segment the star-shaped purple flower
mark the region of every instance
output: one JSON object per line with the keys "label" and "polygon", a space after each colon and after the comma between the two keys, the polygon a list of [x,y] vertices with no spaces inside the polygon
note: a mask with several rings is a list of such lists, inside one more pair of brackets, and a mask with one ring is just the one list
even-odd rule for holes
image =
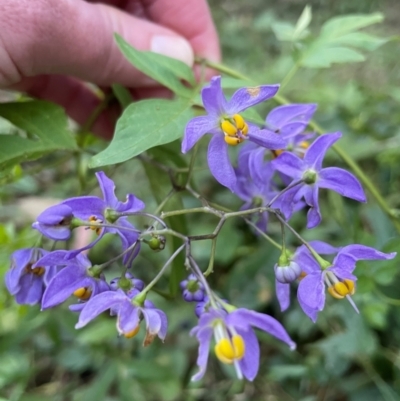
{"label": "star-shaped purple flower", "polygon": [[319,188],[324,188],[333,190],[343,196],[362,202],[366,201],[365,194],[358,180],[350,173],[340,168],[334,167],[322,168],[322,162],[326,152],[342,135],[338,132],[336,133],[323,135],[316,139],[306,152],[303,159],[289,152],[284,152],[276,159],[272,162],[275,169],[293,178],[291,185],[297,182],[301,182],[283,194],[281,198],[281,209],[286,218],[290,218],[293,211],[293,207],[300,199],[304,197],[305,201],[310,207],[307,218],[307,228],[312,228],[317,226],[321,220],[321,216],[319,208],[318,197]]}
{"label": "star-shaped purple flower", "polygon": [[94,276],[90,269],[92,266],[87,256],[82,253],[71,258],[69,251],[55,251],[44,256],[36,264],[42,266],[55,266],[63,268],[51,279],[43,295],[42,302],[42,310],[53,307],[63,302],[73,294],[81,301],[77,304],[69,306],[72,311],[81,311],[86,301],[98,294],[109,290],[109,286],[105,281],[101,273],[98,277]]}
{"label": "star-shaped purple flower", "polygon": [[208,163],[211,172],[218,182],[235,192],[236,186],[236,176],[228,155],[228,145],[235,146],[247,139],[259,145],[269,149],[280,149],[284,147],[285,143],[279,136],[269,130],[261,130],[257,127],[247,123],[239,113],[246,109],[274,96],[278,90],[279,85],[265,85],[256,87],[244,88],[237,90],[229,101],[226,100],[221,87],[221,76],[213,77],[209,85],[202,89],[202,98],[204,107],[208,115],[195,117],[187,124],[182,144],[182,152],[186,153],[206,134],[212,134],[208,149]]}
{"label": "star-shaped purple flower", "polygon": [[27,304],[32,305],[40,303],[42,298],[43,293],[50,280],[54,277],[58,270],[55,266],[46,266],[39,264],[35,264],[42,256],[47,254],[48,252],[40,248],[26,248],[15,251],[11,257],[11,265],[5,276],[5,283],[7,288],[11,295],[15,296],[17,304]]}
{"label": "star-shaped purple flower", "polygon": [[[120,202],[115,195],[115,185],[113,181],[106,176],[104,172],[98,172],[96,175],[103,195],[103,199],[95,196],[86,196],[70,198],[57,205],[50,207],[38,216],[37,222],[33,223],[33,228],[37,229],[44,235],[54,240],[65,240],[69,238],[71,233],[70,222],[75,218],[96,223],[111,224],[119,227],[89,227],[98,233],[98,238],[90,244],[69,254],[73,256],[82,251],[91,247],[100,240],[105,233],[118,234],[121,239],[124,251],[138,240],[138,230],[129,222],[125,216],[113,218],[113,213],[134,213],[142,210],[145,206],[143,202],[132,194],[128,194],[126,202]],[[129,263],[139,251],[139,243],[136,248],[124,256],[124,263]]]}
{"label": "star-shaped purple flower", "polygon": [[120,334],[128,338],[135,336],[138,332],[142,315],[146,322],[146,334],[143,345],[146,346],[150,344],[157,335],[163,342],[167,332],[168,323],[167,318],[164,312],[156,308],[151,301],[145,300],[143,306],[136,305],[134,299],[138,292],[132,292],[127,294],[119,288],[117,291],[106,291],[94,297],[86,304],[81,313],[78,322],[75,327],[78,329],[83,327],[100,314],[106,310],[111,309],[113,314],[117,314],[117,329]]}
{"label": "star-shaped purple flower", "polygon": [[[384,253],[367,246],[355,244],[343,247],[337,252],[337,248],[332,247],[328,244],[318,241],[314,241],[309,244],[320,254],[329,254],[338,252],[330,267],[323,270],[308,250],[304,245],[300,247],[295,258],[294,258],[306,275],[300,282],[297,293],[299,303],[303,310],[310,318],[314,323],[317,319],[318,312],[323,310],[325,303],[325,285],[332,296],[337,299],[347,298],[357,312],[359,311],[351,298],[355,290],[355,282],[357,279],[353,272],[356,266],[356,262],[360,260],[382,260],[393,259],[397,253]],[[289,284],[281,284],[281,287],[287,285],[286,297],[289,298]],[[290,301],[283,298],[281,293],[281,300],[284,304]]]}
{"label": "star-shaped purple flower", "polygon": [[289,345],[291,349],[295,349],[296,345],[291,339],[281,324],[271,316],[242,308],[229,313],[221,309],[211,309],[200,316],[199,324],[191,330],[191,334],[196,336],[199,342],[199,353],[197,361],[200,371],[192,377],[192,381],[200,380],[204,375],[207,366],[210,343],[213,335],[216,343],[214,350],[217,357],[221,362],[234,365],[237,375],[239,379],[245,378],[251,381],[256,377],[259,366],[260,351],[258,341],[252,327],[265,331]]}

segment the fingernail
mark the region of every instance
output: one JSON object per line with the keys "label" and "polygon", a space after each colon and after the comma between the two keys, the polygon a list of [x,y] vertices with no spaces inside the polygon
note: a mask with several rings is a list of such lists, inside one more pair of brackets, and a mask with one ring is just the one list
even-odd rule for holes
{"label": "fingernail", "polygon": [[194,56],[192,48],[188,41],[181,37],[175,36],[168,36],[156,35],[152,37],[151,46],[151,51],[171,57],[179,60],[185,63],[191,67],[194,61]]}

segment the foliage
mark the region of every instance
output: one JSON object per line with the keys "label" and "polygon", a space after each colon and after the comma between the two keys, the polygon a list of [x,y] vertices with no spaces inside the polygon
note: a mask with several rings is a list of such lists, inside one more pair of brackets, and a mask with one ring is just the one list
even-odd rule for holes
{"label": "foliage", "polygon": [[[77,318],[64,306],[43,313],[36,307],[18,306],[2,286],[0,294],[0,397],[10,400],[184,400],[267,399],[310,401],[335,400],[397,400],[400,394],[398,361],[400,334],[398,287],[400,283],[397,260],[362,262],[357,266],[358,286],[354,298],[360,310],[359,316],[343,302],[331,299],[315,325],[303,313],[295,302],[286,313],[281,313],[275,296],[273,268],[280,252],[249,230],[244,220],[227,220],[216,241],[214,272],[208,279],[232,304],[265,312],[279,319],[299,346],[293,353],[261,332],[262,362],[259,374],[254,383],[237,381],[233,371],[212,359],[204,381],[195,384],[189,381],[195,370],[197,343],[187,333],[197,323],[192,308],[177,298],[178,284],[184,274],[182,259],[176,259],[167,280],[161,279],[151,297],[169,316],[168,336],[164,344],[155,342],[148,348],[142,348],[143,333],[131,341],[116,336],[114,320],[105,314],[80,331],[74,329]],[[388,22],[375,27],[391,9],[367,14],[364,8],[349,10],[356,15],[337,15],[337,9],[294,6],[289,10],[278,4],[266,11],[264,1],[253,3],[224,1],[213,4],[215,17],[221,33],[226,65],[247,73],[223,79],[224,87],[230,90],[249,84],[284,82],[277,101],[320,103],[315,117],[325,131],[342,130],[340,145],[374,184],[388,206],[386,211],[370,190],[367,205],[358,205],[332,192],[326,193],[320,201],[325,224],[306,231],[304,214],[295,215],[290,224],[307,240],[323,240],[338,246],[360,243],[388,252],[400,252],[395,209],[399,208],[398,125],[398,90],[393,83],[397,79],[394,29]],[[114,86],[114,94],[124,108],[111,143],[106,144],[89,136],[83,141],[67,125],[67,118],[58,106],[41,101],[24,99],[0,105],[1,126],[0,145],[0,178],[5,184],[0,192],[3,207],[0,211],[0,277],[4,276],[9,266],[9,255],[16,249],[32,246],[39,237],[29,229],[32,218],[17,203],[26,196],[71,197],[79,190],[76,177],[88,190],[94,187],[92,168],[119,164],[106,170],[114,176],[121,193],[134,192],[155,210],[165,200],[162,211],[197,207],[200,203],[186,192],[178,191],[167,198],[171,188],[179,189],[188,179],[192,188],[214,202],[237,211],[242,204],[228,191],[218,186],[206,169],[205,140],[199,144],[192,174],[188,176],[191,157],[180,155],[180,140],[186,123],[197,109],[199,89],[190,70],[181,63],[152,53],[143,54],[133,49],[121,38],[116,38],[122,52],[137,68],[173,91],[177,100],[147,100],[132,103],[124,88]],[[213,215],[170,216],[167,220],[173,230],[198,235],[213,232],[218,221]],[[147,283],[159,270],[164,255],[146,250],[139,255],[137,275]],[[117,252],[118,244],[106,237],[90,256],[95,263],[102,263]],[[193,245],[193,254],[203,270],[209,265],[210,243],[203,241]],[[257,122],[268,111],[261,105],[246,119]],[[328,156],[335,165],[346,167],[342,158],[332,151]],[[279,237],[281,231],[277,221],[270,226],[271,235]],[[298,239],[288,232],[286,241],[294,246],[299,245]],[[179,242],[168,241],[169,254],[176,249]],[[149,221],[142,219],[139,228],[145,229]],[[111,279],[117,270],[107,273]]]}

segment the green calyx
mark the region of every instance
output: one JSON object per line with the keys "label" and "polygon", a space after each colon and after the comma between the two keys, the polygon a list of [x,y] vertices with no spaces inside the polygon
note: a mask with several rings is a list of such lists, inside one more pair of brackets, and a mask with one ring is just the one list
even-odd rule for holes
{"label": "green calyx", "polygon": [[306,170],[303,175],[302,178],[305,183],[309,185],[314,184],[317,180],[317,176],[318,178],[317,172],[313,170]]}
{"label": "green calyx", "polygon": [[136,306],[141,307],[143,306],[147,296],[147,292],[143,291],[142,291],[135,297],[131,300],[131,303]]}
{"label": "green calyx", "polygon": [[117,212],[113,209],[107,208],[104,213],[104,215],[106,219],[109,223],[115,223],[118,219],[120,216],[118,212]]}
{"label": "green calyx", "polygon": [[124,292],[129,291],[132,287],[132,281],[125,277],[121,277],[118,282],[118,287],[121,288]]}
{"label": "green calyx", "polygon": [[260,197],[254,197],[252,200],[252,205],[255,207],[259,207],[263,206],[263,199]]}
{"label": "green calyx", "polygon": [[197,280],[191,280],[187,282],[186,288],[189,292],[194,293],[199,289],[199,285]]}
{"label": "green calyx", "polygon": [[103,270],[103,267],[100,265],[93,265],[93,266],[87,269],[87,271],[88,275],[95,278],[99,278]]}
{"label": "green calyx", "polygon": [[289,251],[285,249],[284,249],[281,254],[278,260],[278,266],[280,267],[284,267],[289,266],[291,258],[292,258],[293,254]]}

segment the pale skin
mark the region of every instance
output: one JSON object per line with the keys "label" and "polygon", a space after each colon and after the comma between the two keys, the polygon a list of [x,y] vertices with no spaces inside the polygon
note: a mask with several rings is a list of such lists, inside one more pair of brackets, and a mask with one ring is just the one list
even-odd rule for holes
{"label": "pale skin", "polygon": [[[177,58],[192,66],[195,55],[216,61],[220,59],[219,42],[206,0],[105,0],[101,1],[67,0],[0,0],[0,88],[12,89],[25,92],[33,96],[60,104],[74,120],[82,125],[100,102],[99,98],[83,82],[90,82],[104,89],[116,82],[131,89],[135,99],[164,95],[164,89],[132,67],[124,58],[114,42],[113,34],[118,33],[133,46],[140,50],[151,50]],[[100,116],[93,127],[93,131],[103,136],[109,136],[112,132],[116,116],[115,110],[109,109]]]}

